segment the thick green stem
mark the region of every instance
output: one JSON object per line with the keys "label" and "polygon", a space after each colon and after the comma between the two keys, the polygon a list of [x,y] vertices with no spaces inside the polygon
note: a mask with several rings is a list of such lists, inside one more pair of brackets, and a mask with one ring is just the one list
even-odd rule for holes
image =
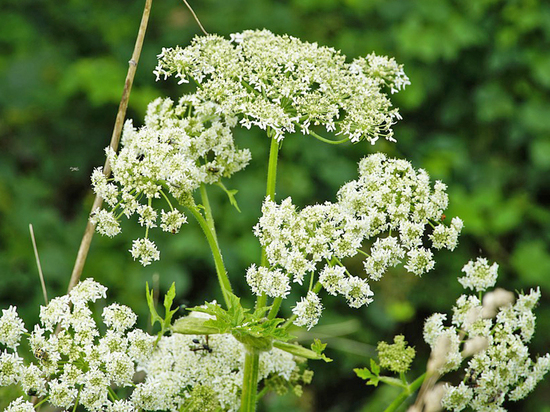
{"label": "thick green stem", "polygon": [[243,386],[241,400],[241,407],[240,412],[253,412],[256,410],[258,377],[259,373],[259,352],[257,349],[250,347],[246,347],[243,382]]}
{"label": "thick green stem", "polygon": [[[269,158],[267,179],[266,192],[266,197],[269,197],[273,202],[275,199],[276,182],[279,142],[274,138],[272,138],[271,141]],[[262,296],[258,297],[256,304],[256,308],[266,307],[267,301],[267,297],[264,293]],[[264,248],[262,246],[261,257],[261,266],[268,267],[268,262],[266,253]]]}
{"label": "thick green stem", "polygon": [[[258,382],[259,359],[259,354],[258,350],[254,348],[246,347],[245,364],[241,401],[241,407],[240,412],[254,412],[256,409]],[[272,136],[271,140],[266,189],[266,197],[269,197],[273,202],[275,199],[276,178],[277,170],[277,165],[279,146],[279,142]],[[256,308],[262,308],[266,306],[268,297],[264,294],[257,298],[256,303]],[[269,267],[265,248],[262,248],[261,259],[261,266]]]}
{"label": "thick green stem", "polygon": [[189,208],[189,209],[200,225],[206,237],[213,255],[216,271],[226,306],[229,308],[229,301],[228,293],[233,291],[232,290],[229,279],[224,265],[222,256],[218,244],[214,229],[213,228],[213,221],[207,221],[208,217],[208,213],[206,213],[207,217],[206,220],[195,205]]}

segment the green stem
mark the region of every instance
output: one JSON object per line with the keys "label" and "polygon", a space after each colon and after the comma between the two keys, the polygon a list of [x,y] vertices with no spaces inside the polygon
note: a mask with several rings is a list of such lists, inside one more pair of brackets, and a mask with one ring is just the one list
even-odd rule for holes
{"label": "green stem", "polygon": [[403,402],[410,396],[419,389],[423,382],[427,374],[423,374],[409,385],[383,412],[392,412],[396,411]]}
{"label": "green stem", "polygon": [[[229,308],[229,301],[228,293],[233,292],[230,283],[223,261],[216,237],[215,232],[211,226],[213,227],[213,221],[208,222],[199,211],[196,206],[191,206],[188,208],[198,222],[206,237],[213,255],[214,261],[219,283],[221,288],[226,307]],[[208,219],[208,212],[207,217]]]}
{"label": "green stem", "polygon": [[268,170],[267,185],[266,192],[266,196],[270,196],[272,201],[276,200],[275,199],[276,178],[277,170],[277,165],[279,146],[279,142],[275,138],[271,138],[271,142],[269,159]]}
{"label": "green stem", "polygon": [[[267,180],[266,191],[266,197],[270,197],[271,201],[275,201],[276,178],[277,172],[277,167],[279,146],[279,142],[275,138],[271,138],[270,152],[269,157]],[[266,306],[267,302],[267,296],[264,294],[257,298],[256,304],[256,308],[261,308]],[[268,267],[268,262],[266,253],[264,247],[262,247],[261,256],[261,266]],[[275,310],[278,312],[279,307]],[[280,307],[280,301],[279,304]]]}
{"label": "green stem", "polygon": [[336,145],[344,143],[349,140],[347,137],[343,139],[339,140],[336,141],[325,138],[312,131],[308,132],[314,137],[319,140],[326,143]]}
{"label": "green stem", "polygon": [[217,236],[215,228],[214,221],[211,209],[207,192],[205,185],[202,183],[200,187],[201,201],[204,208],[205,212],[206,221],[209,227],[213,234],[216,244],[218,244]]}
{"label": "green stem", "polygon": [[242,395],[241,398],[241,407],[240,412],[253,412],[256,410],[258,378],[259,372],[259,352],[257,349],[250,347],[245,347],[246,351],[245,358]]}
{"label": "green stem", "polygon": [[[241,401],[241,407],[240,412],[254,412],[256,408],[258,384],[259,356],[259,352],[254,348],[246,347],[245,364]],[[279,142],[272,136],[271,141],[268,168],[266,191],[266,197],[269,197],[273,202],[275,199],[276,178],[277,170],[277,165],[279,146]],[[262,308],[266,306],[267,302],[267,296],[263,294],[256,299],[256,308]],[[269,267],[265,248],[262,247],[261,260],[261,266]],[[280,305],[280,301],[275,312],[275,316]]]}

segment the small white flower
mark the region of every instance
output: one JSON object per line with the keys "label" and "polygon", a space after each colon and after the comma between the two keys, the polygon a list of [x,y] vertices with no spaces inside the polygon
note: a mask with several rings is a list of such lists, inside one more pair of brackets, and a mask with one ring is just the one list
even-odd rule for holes
{"label": "small white flower", "polygon": [[49,394],[49,402],[53,405],[58,407],[67,409],[72,406],[77,397],[78,391],[76,388],[66,384],[65,382],[58,380],[53,380],[49,382],[49,386],[48,390]]}
{"label": "small white flower", "polygon": [[19,381],[23,366],[23,360],[16,354],[9,353],[4,351],[0,353],[0,386],[7,386],[11,384],[15,383]]}
{"label": "small white flower", "polygon": [[0,342],[10,348],[16,349],[19,344],[22,334],[26,332],[23,321],[18,316],[16,307],[11,306],[7,309],[3,309],[0,319]]}
{"label": "small white flower", "polygon": [[144,226],[148,228],[152,228],[156,227],[157,213],[151,206],[147,205],[141,205],[137,208],[137,212],[139,216],[138,222],[139,222],[141,226]]}
{"label": "small white flower", "polygon": [[367,280],[354,276],[343,279],[342,282],[341,289],[347,301],[349,306],[353,308],[358,308],[364,305],[368,305],[374,299],[370,298],[375,294],[371,290]]}
{"label": "small white flower", "polygon": [[97,209],[90,215],[90,222],[95,225],[96,229],[100,234],[112,237],[120,233],[120,225],[117,219],[112,212],[103,209],[97,210]]}
{"label": "small white flower", "polygon": [[446,392],[441,402],[442,406],[446,408],[455,412],[459,412],[465,409],[469,404],[474,396],[473,389],[469,387],[462,381],[457,387],[446,384],[445,388]]}
{"label": "small white flower", "polygon": [[323,307],[319,298],[316,294],[311,291],[309,291],[306,298],[302,297],[301,301],[296,304],[292,311],[297,317],[294,322],[295,325],[300,326],[306,326],[308,330],[317,324],[322,312]]}
{"label": "small white flower", "polygon": [[31,402],[24,400],[24,398],[23,397],[19,397],[8,405],[8,407],[3,411],[6,412],[34,412],[35,410],[33,405]]}
{"label": "small white flower", "polygon": [[410,250],[407,254],[408,258],[407,263],[405,267],[408,271],[416,275],[420,275],[427,272],[433,268],[435,264],[432,251],[428,249],[422,248]]}
{"label": "small white flower", "polygon": [[142,362],[149,357],[152,352],[154,348],[154,344],[156,337],[150,335],[138,329],[128,332],[127,338],[128,337],[129,344],[128,353],[134,361]]}
{"label": "small white flower", "polygon": [[319,280],[325,290],[331,295],[335,296],[339,293],[343,293],[341,283],[345,277],[345,267],[337,265],[332,267],[327,265],[323,269],[320,274]]}
{"label": "small white flower", "polygon": [[70,304],[69,296],[65,295],[63,296],[54,298],[49,302],[47,306],[40,306],[40,318],[41,322],[46,330],[52,331],[54,326],[59,323],[67,319],[70,313],[70,309],[69,302]]}
{"label": "small white flower", "polygon": [[187,223],[187,219],[185,215],[176,209],[169,212],[161,211],[161,223],[160,227],[165,231],[173,233],[179,232],[180,227],[185,223]]}
{"label": "small white flower", "polygon": [[286,297],[290,291],[289,277],[283,273],[280,269],[270,270],[265,267],[257,267],[253,264],[247,270],[246,277],[247,283],[251,286],[252,292],[258,296],[265,294],[271,297],[279,297],[286,298]]}
{"label": "small white flower", "polygon": [[136,239],[133,241],[133,245],[130,251],[132,256],[134,260],[139,259],[141,264],[145,266],[149,265],[152,261],[160,259],[160,253],[153,242],[146,238],[141,239]]}
{"label": "small white flower", "polygon": [[105,361],[107,373],[110,380],[114,382],[116,385],[123,386],[132,385],[132,379],[135,372],[134,364],[129,355],[123,352],[113,352],[108,355]]}
{"label": "small white flower", "polygon": [[105,325],[111,328],[116,331],[123,332],[132,327],[135,323],[137,319],[137,315],[127,306],[115,303],[108,306],[103,309],[102,318]]}
{"label": "small white flower", "polygon": [[423,337],[426,342],[433,348],[438,336],[443,332],[444,328],[443,321],[446,320],[447,316],[446,314],[436,313],[430,316],[425,322],[423,332]]}
{"label": "small white flower", "polygon": [[88,302],[94,302],[101,298],[105,299],[107,289],[106,287],[95,281],[91,278],[88,278],[83,281],[79,282],[69,293],[69,297],[71,301],[74,305],[85,304]]}
{"label": "small white flower", "polygon": [[465,289],[469,288],[479,292],[484,291],[495,285],[498,275],[498,264],[493,262],[493,265],[489,266],[487,259],[478,257],[475,262],[471,261],[466,264],[462,269],[465,274],[465,276],[458,279],[459,281]]}

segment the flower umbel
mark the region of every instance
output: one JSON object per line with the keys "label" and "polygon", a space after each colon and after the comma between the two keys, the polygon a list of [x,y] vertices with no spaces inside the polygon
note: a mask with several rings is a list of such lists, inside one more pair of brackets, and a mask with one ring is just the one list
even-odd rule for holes
{"label": "flower umbel", "polygon": [[[373,294],[368,281],[378,281],[388,269],[405,261],[405,269],[416,275],[422,275],[434,267],[432,248],[455,248],[463,221],[454,217],[449,228],[443,224],[440,218],[448,203],[444,183],[438,182],[431,188],[428,174],[422,169],[416,171],[409,162],[398,159],[388,159],[384,154],[378,153],[364,158],[359,162],[359,177],[341,187],[335,203],[328,202],[306,207],[300,211],[293,204],[289,197],[278,204],[266,197],[259,222],[253,229],[265,250],[268,261],[272,269],[254,267],[254,276],[246,276],[254,294],[266,293],[267,288],[260,290],[258,284],[261,272],[261,282],[266,285],[274,279],[274,274],[292,279],[294,283],[302,284],[306,276],[319,274],[320,285],[331,295],[339,294],[345,297],[350,307],[358,308],[371,303]],[[365,278],[350,275],[341,260],[358,255],[366,256],[363,262],[367,277]],[[298,322],[309,327],[316,323],[321,306],[315,304],[308,292],[308,297],[297,304],[295,311],[302,313],[305,307],[316,307],[316,315],[300,316]],[[444,234],[444,238],[431,239],[431,248],[424,238],[430,238],[430,232]],[[371,244],[370,249],[362,250],[363,244]]]}
{"label": "flower umbel", "polygon": [[312,43],[308,43],[287,35],[278,36],[266,30],[248,30],[234,35],[228,40],[216,35],[196,37],[190,46],[185,48],[163,49],[155,72],[158,79],[175,75],[183,84],[192,81],[200,86],[196,94],[201,100],[217,102],[225,115],[238,115],[242,126],[249,128],[253,125],[265,130],[272,130],[277,140],[283,139],[285,134],[299,130],[305,134],[310,134],[310,126],[323,125],[327,131],[345,135],[352,141],[367,140],[374,143],[380,136],[393,141],[392,125],[401,117],[391,103],[383,89],[387,87],[393,94],[411,83],[403,71],[403,67],[390,58],[372,54],[347,63],[345,57],[334,49]]}

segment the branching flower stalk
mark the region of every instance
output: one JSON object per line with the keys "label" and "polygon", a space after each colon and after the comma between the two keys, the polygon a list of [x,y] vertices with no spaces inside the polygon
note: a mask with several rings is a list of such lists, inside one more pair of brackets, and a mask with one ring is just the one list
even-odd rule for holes
{"label": "branching flower stalk", "polygon": [[[359,160],[357,178],[340,186],[335,201],[298,208],[291,199],[276,200],[277,161],[282,141],[298,131],[330,144],[366,141],[374,144],[380,137],[394,142],[392,126],[401,117],[388,96],[410,83],[395,59],[372,54],[349,62],[336,50],[268,32],[251,30],[231,35],[229,40],[213,34],[195,38],[187,48],[163,49],[155,73],[158,79],[174,76],[182,83],[194,82],[198,89],[175,100],[160,97],[149,104],[143,126],[135,127],[130,119],[123,126],[120,151],[112,145],[106,149],[106,167],[93,170],[92,185],[98,199],[105,199],[105,209],[95,203],[89,225],[110,238],[121,232],[120,219],[135,217],[143,230],[143,237],[134,240],[129,253],[145,267],[161,257],[154,240],[156,228],[175,235],[191,215],[198,221],[211,250],[224,304],[209,302],[189,309],[190,315],[173,320],[174,285],[164,299],[165,316],[158,315],[152,291],[146,290],[152,323],[162,325],[156,337],[132,328],[137,318],[129,308],[113,303],[102,312],[107,331],[102,336],[87,306],[106,295],[106,288],[89,278],[41,309],[40,322],[28,336],[37,361],[26,366],[17,351],[22,335],[27,332],[14,307],[4,311],[0,321],[0,343],[8,349],[0,354],[0,385],[15,383],[57,407],[76,410],[79,404],[91,411],[104,410],[110,412],[152,410],[255,412],[259,387],[292,388],[299,394],[302,384],[311,381],[311,373],[298,365],[297,358],[331,361],[323,353],[326,345],[316,340],[309,349],[290,342],[289,325],[312,329],[321,318],[327,296],[341,296],[351,308],[360,308],[373,302],[372,285],[401,263],[408,272],[419,277],[435,268],[435,250],[456,248],[463,223],[457,216],[444,223],[448,200],[445,183],[431,182],[427,171],[377,152]],[[437,376],[458,367],[461,360],[459,326],[470,340],[482,336],[498,348],[473,358],[476,382],[489,388],[486,392],[462,385],[447,387],[443,405],[457,412],[469,403],[475,407],[501,403],[507,390],[511,400],[523,397],[550,368],[548,355],[534,363],[524,356],[520,359],[523,374],[519,380],[506,374],[507,386],[489,387],[490,373],[507,373],[495,356],[507,344],[525,353],[524,346],[534,331],[534,317],[530,311],[539,298],[538,290],[521,296],[513,307],[499,310],[495,323],[480,315],[471,319],[469,312],[482,313],[481,298],[460,297],[449,329],[443,326],[444,315],[437,314],[426,323],[425,338],[432,348],[444,337],[450,348],[437,368]],[[255,125],[266,132],[270,144],[265,196],[260,217],[253,230],[262,248],[260,263],[251,263],[244,276],[257,300],[254,309],[245,308],[233,292],[223,260],[207,185],[218,185],[238,211],[235,192],[224,182],[249,164],[251,151],[236,146],[232,132],[237,125],[248,129]],[[370,384],[389,383],[402,388],[402,393],[386,410],[393,411],[423,383],[433,370],[409,383],[405,374],[415,353],[400,336],[393,344],[379,343],[380,363],[359,372]],[[467,264],[462,284],[480,292],[495,283],[496,270],[480,260]],[[276,317],[284,299],[299,294],[288,319]],[[8,411],[31,411],[32,406],[21,397],[10,405]],[[346,266],[350,258],[362,257],[364,273],[358,274]],[[134,387],[127,399],[118,399],[114,387]],[[134,385],[132,378],[137,367],[147,372],[143,381]],[[399,379],[379,375],[381,366],[399,374]],[[327,138],[317,133],[321,127],[338,137]],[[518,358],[511,350],[509,360]]]}

